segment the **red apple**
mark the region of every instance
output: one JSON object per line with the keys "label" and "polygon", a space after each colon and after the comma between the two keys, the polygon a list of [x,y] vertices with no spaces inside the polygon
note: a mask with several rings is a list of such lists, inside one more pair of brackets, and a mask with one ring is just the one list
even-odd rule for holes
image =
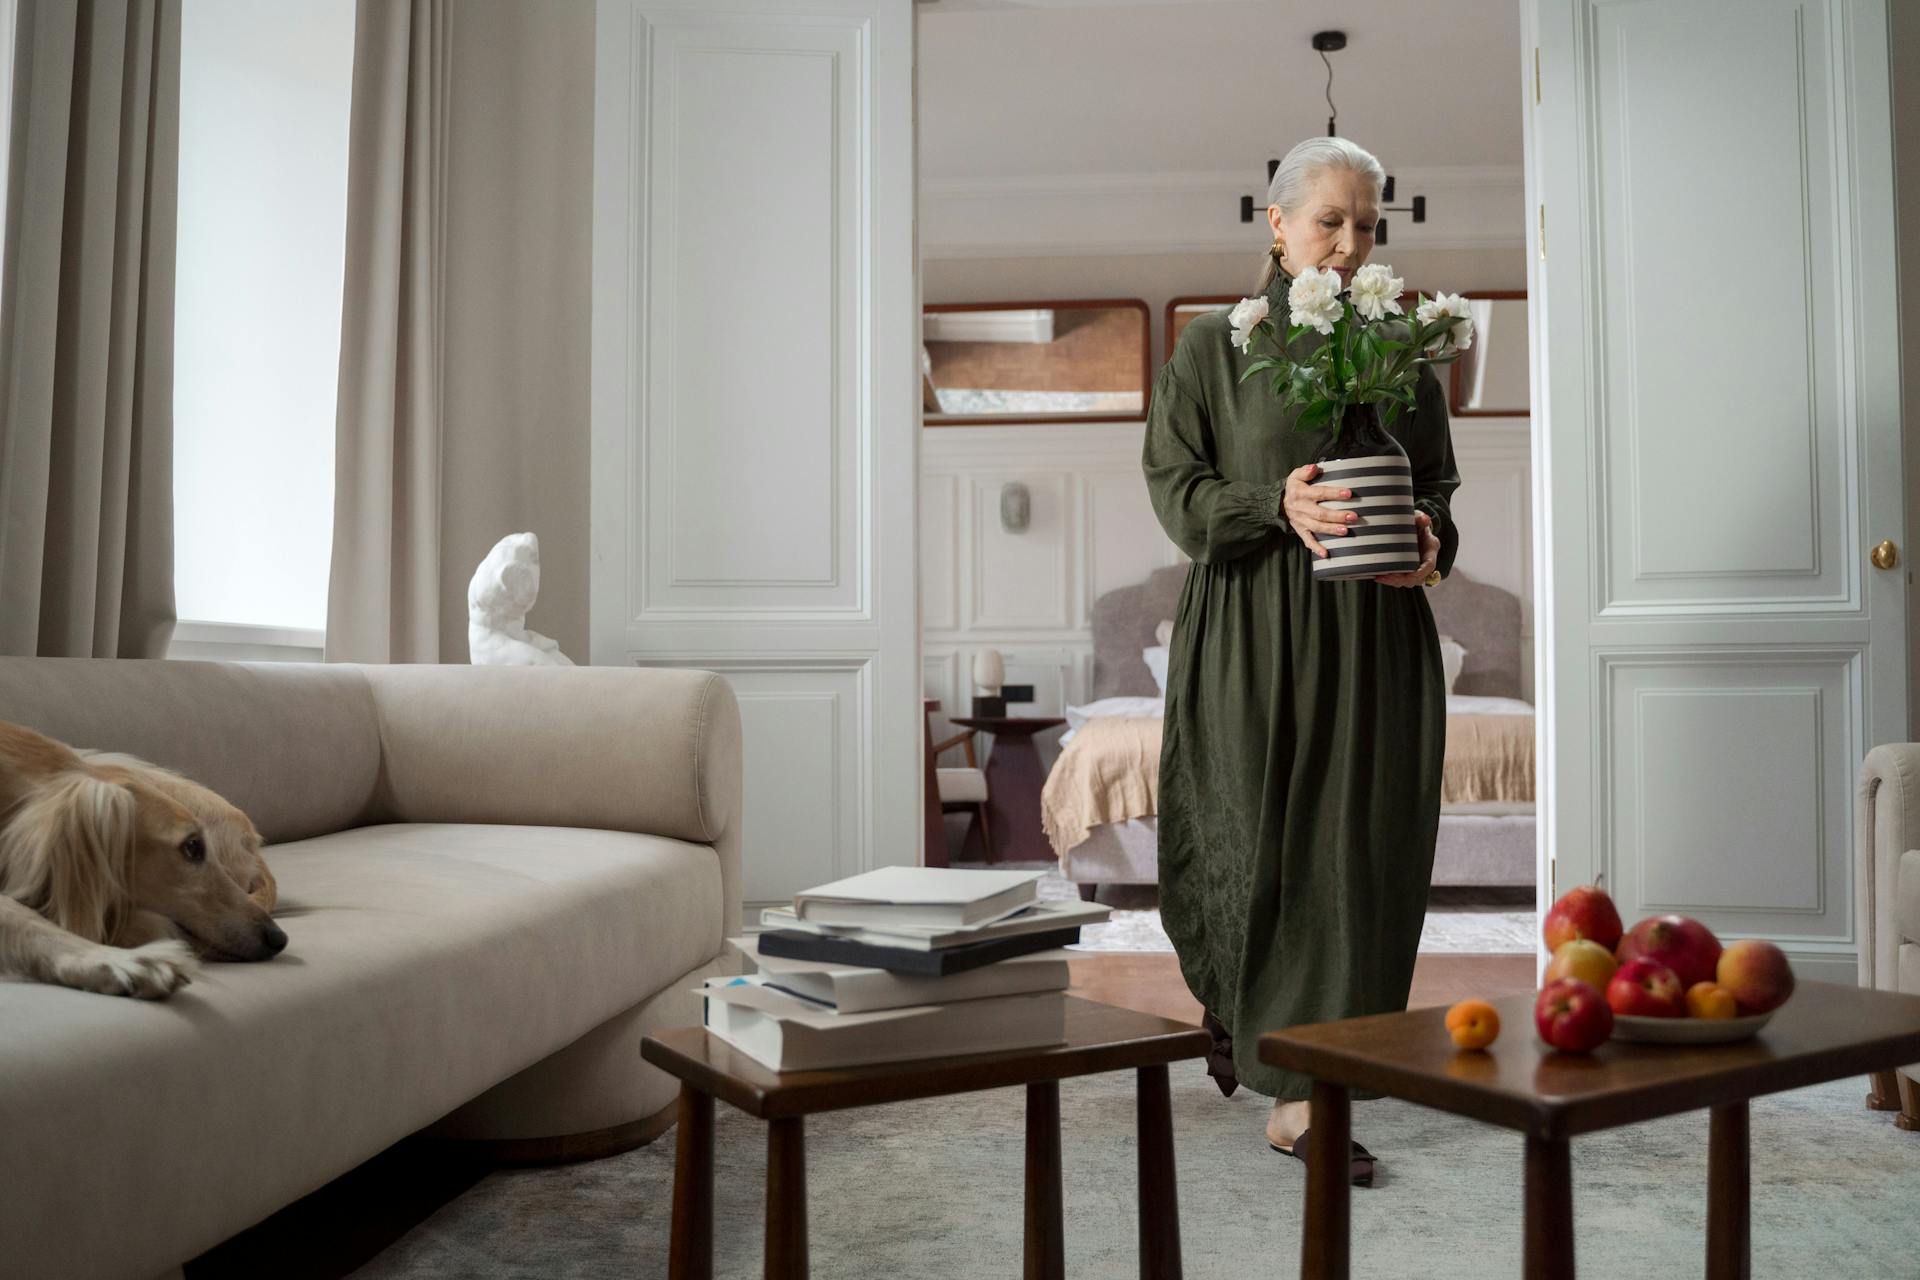
{"label": "red apple", "polygon": [[1534,1012],[1536,1027],[1542,1040],[1554,1048],[1570,1052],[1588,1052],[1608,1040],[1613,1030],[1613,1012],[1599,991],[1581,979],[1568,977],[1555,980],[1543,988],[1536,1000]]}
{"label": "red apple", "polygon": [[1674,971],[1681,981],[1683,990],[1698,982],[1715,980],[1722,947],[1715,935],[1704,925],[1694,919],[1674,914],[1669,914],[1640,920],[1622,937],[1616,950],[1616,956],[1622,963],[1642,957],[1655,959]]}
{"label": "red apple", "polygon": [[1549,954],[1557,953],[1565,942],[1575,939],[1589,939],[1611,951],[1619,944],[1622,932],[1621,918],[1610,897],[1598,885],[1583,885],[1570,890],[1553,904],[1543,922],[1543,935]]}
{"label": "red apple", "polygon": [[1626,961],[1619,967],[1607,988],[1606,1000],[1614,1013],[1632,1016],[1657,1017],[1686,1017],[1685,987],[1673,969],[1655,959],[1645,956]]}
{"label": "red apple", "polygon": [[1716,981],[1733,995],[1739,1014],[1746,1015],[1767,1012],[1784,1003],[1794,990],[1795,979],[1784,953],[1775,945],[1759,939],[1740,939],[1726,947],[1719,959]]}

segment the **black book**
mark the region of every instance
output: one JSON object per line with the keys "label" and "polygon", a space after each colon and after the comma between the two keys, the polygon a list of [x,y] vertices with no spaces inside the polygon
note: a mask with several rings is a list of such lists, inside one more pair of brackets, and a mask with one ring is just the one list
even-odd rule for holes
{"label": "black book", "polygon": [[902,973],[939,976],[963,972],[1008,959],[1079,942],[1079,926],[990,939],[978,942],[927,950],[887,947],[795,930],[766,931],[757,936],[758,950],[765,955],[882,969]]}

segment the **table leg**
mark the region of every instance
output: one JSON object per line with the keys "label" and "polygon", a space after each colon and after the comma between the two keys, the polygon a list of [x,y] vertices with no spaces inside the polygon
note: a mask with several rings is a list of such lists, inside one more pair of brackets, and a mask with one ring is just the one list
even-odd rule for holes
{"label": "table leg", "polygon": [[1024,1280],[1064,1280],[1064,1252],[1059,1089],[1058,1081],[1041,1081],[1027,1085],[1025,1193]]}
{"label": "table leg", "polygon": [[792,1117],[770,1120],[768,1135],[764,1275],[767,1280],[805,1280],[808,1274],[808,1249],[806,1219],[805,1159],[803,1117]]}
{"label": "table leg", "polygon": [[1525,1175],[1524,1276],[1529,1280],[1571,1280],[1575,1273],[1572,1192],[1569,1143],[1565,1137],[1546,1139],[1529,1134],[1525,1142]]}
{"label": "table leg", "polygon": [[711,1095],[683,1082],[678,1104],[676,1166],[672,1208],[669,1265],[670,1280],[711,1280],[714,1160],[714,1101]]}
{"label": "table leg", "polygon": [[1346,1280],[1349,1273],[1350,1235],[1350,1095],[1344,1086],[1318,1080],[1313,1082],[1310,1106],[1302,1264],[1302,1280]]}
{"label": "table leg", "polygon": [[1137,1068],[1138,1195],[1139,1199],[1140,1273],[1142,1280],[1181,1280],[1182,1273],[1168,1065],[1162,1064]]}
{"label": "table leg", "polygon": [[1750,1154],[1748,1102],[1742,1101],[1715,1106],[1710,1111],[1706,1274],[1709,1280],[1746,1280],[1750,1275]]}
{"label": "table leg", "polygon": [[984,768],[988,790],[987,808],[999,861],[1055,860],[1056,856],[1042,824],[1042,800],[1046,771],[1031,735],[997,734]]}

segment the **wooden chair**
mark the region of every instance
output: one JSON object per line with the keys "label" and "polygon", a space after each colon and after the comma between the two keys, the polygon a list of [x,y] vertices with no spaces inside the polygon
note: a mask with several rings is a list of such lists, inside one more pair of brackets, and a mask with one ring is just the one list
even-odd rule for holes
{"label": "wooden chair", "polygon": [[[977,761],[974,740],[977,731],[969,728],[937,743],[933,738],[932,713],[940,709],[939,699],[923,699],[926,752],[925,775],[925,809],[926,815],[924,863],[929,866],[948,866],[944,825],[940,817],[946,813],[972,810],[973,820],[978,824],[987,862],[996,860],[987,810],[988,789],[984,772]],[[938,756],[955,746],[963,746],[967,767],[939,767]]]}

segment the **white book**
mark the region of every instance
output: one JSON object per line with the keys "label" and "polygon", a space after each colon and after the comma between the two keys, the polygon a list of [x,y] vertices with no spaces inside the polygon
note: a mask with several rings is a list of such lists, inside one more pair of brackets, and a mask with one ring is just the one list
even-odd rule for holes
{"label": "white book", "polygon": [[923,1058],[945,1057],[1049,1046],[1066,1042],[1066,994],[1057,991],[984,998],[952,1004],[924,1005],[862,1013],[838,1013],[765,986],[765,974],[742,978],[711,978],[698,992],[705,997],[707,1029],[715,1036],[774,1071],[820,1070]]}
{"label": "white book", "polygon": [[999,920],[965,928],[921,927],[889,923],[867,927],[825,925],[815,920],[801,920],[790,907],[763,907],[760,922],[765,929],[796,930],[878,946],[922,950],[930,950],[1002,937],[1076,927],[1104,922],[1110,917],[1110,909],[1103,905],[1075,900],[1042,900]]}
{"label": "white book", "polygon": [[1070,984],[1069,953],[1061,949],[1039,952],[944,976],[895,973],[882,969],[760,954],[757,938],[750,936],[729,940],[758,966],[767,986],[845,1014],[1036,992],[1065,990]]}
{"label": "white book", "polygon": [[1035,902],[1042,871],[1004,871],[898,866],[890,865],[798,893],[792,903],[797,918],[822,924],[864,926],[886,923],[953,928],[996,920]]}

